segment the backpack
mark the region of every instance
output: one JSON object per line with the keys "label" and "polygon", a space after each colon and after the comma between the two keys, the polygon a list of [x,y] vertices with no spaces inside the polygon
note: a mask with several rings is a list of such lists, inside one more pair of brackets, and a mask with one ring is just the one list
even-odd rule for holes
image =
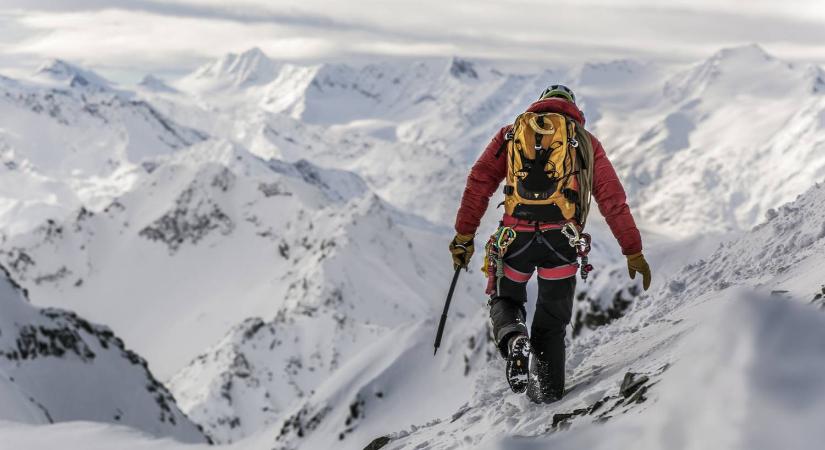
{"label": "backpack", "polygon": [[589,135],[582,126],[566,116],[556,113],[541,113],[525,112],[517,117],[510,132],[506,134],[507,170],[504,191],[505,197],[504,204],[506,213],[518,219],[540,222],[559,222],[575,220],[583,227],[589,211],[593,171],[593,151]]}

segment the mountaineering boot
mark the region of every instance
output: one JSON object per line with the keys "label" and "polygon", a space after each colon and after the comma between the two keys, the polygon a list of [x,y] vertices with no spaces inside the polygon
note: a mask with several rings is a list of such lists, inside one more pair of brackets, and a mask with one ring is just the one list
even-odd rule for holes
{"label": "mountaineering boot", "polygon": [[563,392],[563,385],[553,378],[551,371],[551,366],[549,362],[541,360],[535,356],[530,360],[527,390],[527,395],[530,400],[535,403],[540,403],[549,404],[561,399]]}
{"label": "mountaineering boot", "polygon": [[510,338],[508,345],[508,356],[506,362],[506,374],[507,380],[513,392],[518,393],[522,393],[527,389],[529,368],[530,352],[530,343],[528,337],[522,334],[517,334]]}

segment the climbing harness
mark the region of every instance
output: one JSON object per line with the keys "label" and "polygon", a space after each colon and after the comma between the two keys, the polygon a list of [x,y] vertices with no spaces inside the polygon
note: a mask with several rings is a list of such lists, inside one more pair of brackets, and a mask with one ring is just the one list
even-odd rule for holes
{"label": "climbing harness", "polygon": [[593,270],[593,266],[588,261],[588,254],[591,249],[591,236],[587,233],[581,233],[576,225],[572,222],[568,222],[563,227],[561,231],[564,236],[568,238],[569,245],[575,249],[580,260],[580,274],[583,281],[586,281],[589,273]]}
{"label": "climbing harness", "polygon": [[503,260],[508,248],[515,240],[517,233],[513,228],[506,226],[501,226],[492,234],[485,247],[485,257],[483,269],[488,278],[488,284],[486,292],[489,295],[498,290],[498,283],[504,276],[504,265]]}

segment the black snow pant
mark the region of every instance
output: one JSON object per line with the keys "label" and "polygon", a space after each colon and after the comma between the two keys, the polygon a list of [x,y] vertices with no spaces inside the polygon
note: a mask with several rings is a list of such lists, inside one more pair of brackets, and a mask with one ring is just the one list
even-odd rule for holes
{"label": "black snow pant", "polygon": [[527,282],[536,268],[538,273],[538,293],[535,311],[529,335],[534,357],[549,365],[549,376],[555,390],[561,391],[564,387],[565,341],[566,328],[571,318],[577,271],[576,252],[558,229],[534,232],[518,232],[516,239],[509,247],[503,259],[505,276],[498,280],[489,303],[493,333],[502,356],[506,358],[508,341],[515,333],[528,335],[525,306]]}

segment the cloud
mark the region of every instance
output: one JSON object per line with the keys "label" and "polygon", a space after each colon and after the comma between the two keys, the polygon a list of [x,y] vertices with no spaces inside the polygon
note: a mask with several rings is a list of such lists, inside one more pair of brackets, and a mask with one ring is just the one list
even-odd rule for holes
{"label": "cloud", "polygon": [[560,59],[572,61],[625,57],[694,60],[724,46],[757,42],[781,56],[825,62],[825,12],[817,0],[787,0],[781,4],[760,0],[745,2],[730,0],[673,0],[666,3],[650,0],[581,0],[574,2],[523,0],[484,3],[470,0],[369,0],[349,1],[309,0],[240,0],[229,3],[222,0],[80,0],[71,3],[40,0],[4,0],[0,12],[1,37],[6,44],[0,46],[0,64],[49,57],[62,57],[103,70],[134,72],[183,70],[224,53],[259,46],[273,57],[288,60],[318,61],[398,55],[409,56],[459,55],[482,58],[517,60],[537,65]]}

